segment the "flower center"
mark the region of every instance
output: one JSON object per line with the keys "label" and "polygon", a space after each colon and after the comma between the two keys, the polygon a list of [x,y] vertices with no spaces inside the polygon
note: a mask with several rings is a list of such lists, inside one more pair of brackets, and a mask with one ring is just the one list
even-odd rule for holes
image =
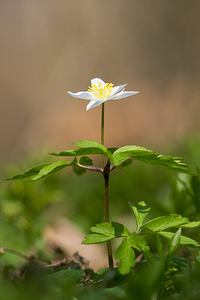
{"label": "flower center", "polygon": [[99,82],[98,85],[94,84],[91,85],[88,89],[89,92],[91,92],[93,96],[97,98],[104,99],[108,98],[112,91],[112,89],[114,85],[111,83],[106,83],[103,87],[103,84]]}

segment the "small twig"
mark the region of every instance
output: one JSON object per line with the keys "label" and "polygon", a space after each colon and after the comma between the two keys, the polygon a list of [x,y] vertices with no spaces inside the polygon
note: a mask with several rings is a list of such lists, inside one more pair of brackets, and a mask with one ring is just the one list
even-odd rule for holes
{"label": "small twig", "polygon": [[4,248],[0,248],[0,253],[3,254],[6,252],[14,254],[24,259],[36,264],[42,265],[46,265],[46,263],[41,262],[35,259],[33,255],[29,256],[23,254],[19,252],[9,248],[3,247]]}
{"label": "small twig", "polygon": [[93,171],[103,173],[103,169],[101,168],[89,166],[85,166],[78,163],[77,162],[76,166],[86,169],[90,171]]}
{"label": "small twig", "polygon": [[[7,252],[7,253],[11,253],[16,255],[26,260],[27,260],[32,263],[38,265],[40,265],[47,268],[54,268],[66,265],[69,265],[68,259],[67,258],[63,258],[63,259],[57,262],[52,263],[50,264],[36,260],[33,255],[29,256],[23,254],[19,252],[9,248],[3,247],[4,248],[0,248],[0,254],[3,254]],[[5,267],[4,264],[0,263],[0,267],[3,268]],[[83,259],[82,256],[81,258]]]}
{"label": "small twig", "polygon": [[65,258],[63,259],[58,262],[57,262],[50,264],[49,264],[44,265],[48,268],[54,267],[58,267],[64,265],[68,262],[67,258]]}

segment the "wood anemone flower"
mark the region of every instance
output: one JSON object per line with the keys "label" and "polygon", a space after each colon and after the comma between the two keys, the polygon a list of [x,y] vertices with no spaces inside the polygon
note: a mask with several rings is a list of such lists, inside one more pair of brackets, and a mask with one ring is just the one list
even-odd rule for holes
{"label": "wood anemone flower", "polygon": [[95,107],[100,105],[105,102],[109,100],[116,100],[128,97],[136,94],[140,92],[136,91],[124,91],[125,89],[126,84],[118,86],[115,86],[111,83],[106,83],[102,80],[98,78],[95,78],[91,80],[91,85],[88,89],[88,91],[83,91],[75,93],[68,91],[68,94],[76,98],[78,98],[86,100],[90,100],[89,104],[87,106],[86,110],[88,110]]}

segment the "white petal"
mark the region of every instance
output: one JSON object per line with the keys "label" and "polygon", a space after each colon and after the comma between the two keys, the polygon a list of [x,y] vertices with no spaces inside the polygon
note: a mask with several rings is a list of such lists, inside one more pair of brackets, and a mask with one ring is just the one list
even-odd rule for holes
{"label": "white petal", "polygon": [[68,94],[76,98],[78,98],[88,100],[92,100],[94,98],[92,94],[90,94],[92,93],[88,91],[76,92],[78,93],[73,93],[69,91],[68,90]]}
{"label": "white petal", "polygon": [[128,97],[129,96],[131,96],[139,93],[139,91],[125,91],[127,92],[122,91],[117,94],[113,95],[113,97],[108,100],[116,100]]}
{"label": "white petal", "polygon": [[113,87],[111,92],[111,96],[117,93],[124,88],[127,84],[123,84],[125,85],[115,86]]}
{"label": "white petal", "polygon": [[90,101],[88,105],[87,106],[86,110],[89,110],[100,105],[106,101],[108,100],[106,98],[105,100],[101,100],[100,102],[100,100],[94,101]]}
{"label": "white petal", "polygon": [[95,84],[97,87],[99,83],[102,84],[103,88],[105,84],[105,82],[99,78],[95,78],[91,80],[91,85],[93,85]]}

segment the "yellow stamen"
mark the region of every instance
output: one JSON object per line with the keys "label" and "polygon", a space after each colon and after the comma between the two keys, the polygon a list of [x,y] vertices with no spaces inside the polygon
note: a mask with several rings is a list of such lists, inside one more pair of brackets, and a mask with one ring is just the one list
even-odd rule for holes
{"label": "yellow stamen", "polygon": [[103,84],[99,82],[98,85],[94,84],[90,85],[92,86],[88,88],[88,91],[92,93],[92,95],[96,97],[97,98],[101,99],[105,99],[109,97],[112,91],[112,89],[114,85],[111,83],[106,83],[103,88]]}

